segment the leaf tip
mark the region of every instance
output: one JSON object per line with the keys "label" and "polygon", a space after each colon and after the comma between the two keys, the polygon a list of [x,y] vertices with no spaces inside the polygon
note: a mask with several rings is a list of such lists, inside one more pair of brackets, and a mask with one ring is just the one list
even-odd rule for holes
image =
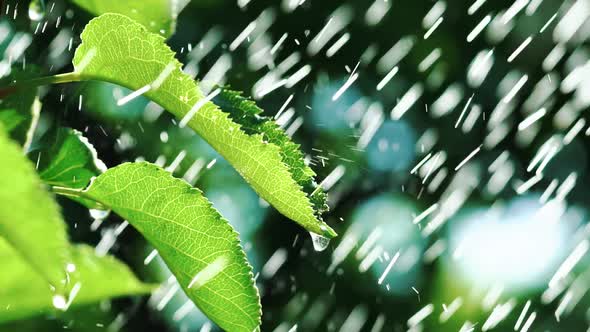
{"label": "leaf tip", "polygon": [[328,238],[334,238],[338,236],[338,234],[329,226],[324,222],[323,221],[320,227],[320,228],[322,231],[323,232],[322,235]]}

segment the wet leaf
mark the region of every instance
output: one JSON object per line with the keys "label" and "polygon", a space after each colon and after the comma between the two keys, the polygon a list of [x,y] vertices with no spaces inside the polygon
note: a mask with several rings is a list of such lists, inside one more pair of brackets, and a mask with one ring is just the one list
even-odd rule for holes
{"label": "wet leaf", "polygon": [[97,16],[107,13],[117,13],[126,15],[145,26],[150,31],[168,37],[174,33],[176,26],[176,20],[178,15],[182,10],[191,0],[128,0],[124,1],[116,0],[72,0],[72,2],[84,9]]}
{"label": "wet leaf", "polygon": [[329,209],[326,202],[327,196],[323,190],[318,189],[317,185],[314,180],[315,173],[309,166],[305,164],[303,154],[300,149],[300,145],[293,142],[283,129],[279,127],[275,121],[271,118],[263,115],[263,110],[257,106],[254,101],[243,96],[241,92],[228,89],[222,87],[221,91],[213,100],[223,111],[228,113],[233,121],[239,123],[244,131],[248,134],[262,134],[264,140],[279,147],[282,160],[288,167],[293,178],[304,190],[312,203],[318,219],[321,219],[322,214]]}
{"label": "wet leaf", "polygon": [[181,287],[192,301],[211,319],[225,330],[252,332],[260,325],[261,308],[259,296],[254,284],[252,270],[240,245],[238,235],[231,226],[212,206],[200,191],[153,164],[142,162],[140,163],[126,163],[110,169],[101,175],[81,194],[88,199],[94,199],[114,211],[140,231],[156,249],[176,277]]}
{"label": "wet leaf", "polygon": [[16,93],[13,93],[3,99],[0,100],[0,123],[9,134],[12,139],[20,143],[25,151],[28,151],[39,116],[41,105],[36,96],[36,89],[28,89],[24,90],[20,90]]}
{"label": "wet leaf", "polygon": [[68,288],[66,281],[66,265],[71,261],[68,248],[68,242],[65,225],[61,218],[58,206],[48,192],[44,190],[33,166],[24,155],[20,147],[15,143],[9,140],[4,131],[0,128],[0,154],[2,158],[0,165],[0,224],[0,235],[39,273],[54,287],[57,293],[65,294]]}
{"label": "wet leaf", "polygon": [[119,296],[144,294],[152,291],[156,286],[143,283],[136,278],[127,266],[110,256],[100,257],[96,256],[92,248],[82,245],[71,247],[70,276],[75,284],[69,299],[63,298],[53,298],[54,294],[48,286],[46,281],[15,251],[4,240],[0,239],[0,258],[2,262],[3,273],[0,274],[0,301],[2,305],[0,312],[0,323],[12,320],[21,319],[37,315],[43,313],[56,312],[55,304],[59,304],[63,299],[69,308]]}
{"label": "wet leaf", "polygon": [[[73,129],[60,127],[43,139],[49,143],[45,148],[41,148],[38,152],[38,170],[41,180],[46,184],[55,188],[82,189],[86,187],[93,178],[101,174],[106,170],[106,166],[97,156],[97,152],[87,138],[77,131]],[[68,197],[91,209],[104,209],[100,204],[76,195],[70,195],[68,191],[64,191],[56,190],[57,193]]]}
{"label": "wet leaf", "polygon": [[86,138],[79,132],[73,129],[67,128],[58,128],[52,137],[46,138],[50,144],[48,149],[44,149],[40,151],[40,156],[39,177],[48,185],[79,189],[85,188],[89,183],[92,178],[98,176],[106,170],[104,163],[98,159],[96,151]]}
{"label": "wet leaf", "polygon": [[[309,231],[329,237],[333,237],[337,234],[326,224],[317,217],[309,198],[298,183],[283,159],[280,146],[274,143],[266,142],[262,134],[248,135],[231,117],[205,98],[193,79],[182,72],[180,63],[174,58],[174,54],[164,42],[162,37],[148,32],[142,25],[125,16],[116,14],[106,14],[92,20],[81,35],[82,43],[77,50],[73,61],[76,72],[81,80],[100,80],[118,84],[139,92],[159,104],[174,115],[200,135],[230,163],[234,166],[259,195],[286,216],[297,222]],[[298,176],[308,176],[311,174],[303,174]]]}

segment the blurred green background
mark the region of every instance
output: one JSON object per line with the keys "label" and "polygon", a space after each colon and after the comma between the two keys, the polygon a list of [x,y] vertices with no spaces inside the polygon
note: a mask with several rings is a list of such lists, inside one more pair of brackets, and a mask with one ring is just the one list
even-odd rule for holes
{"label": "blurred green background", "polygon": [[[220,156],[191,131],[178,128],[171,117],[142,96],[120,107],[116,101],[131,91],[105,83],[93,82],[41,88],[43,108],[39,131],[30,156],[44,143],[43,134],[62,124],[83,131],[108,167],[139,158],[157,163],[202,189],[211,202],[237,228],[257,277],[263,308],[263,331],[331,331],[460,331],[479,330],[514,331],[524,306],[528,309],[519,326],[536,313],[531,331],[587,331],[590,312],[588,259],[584,257],[558,286],[548,289],[548,282],[573,249],[587,242],[588,171],[588,140],[584,130],[566,144],[562,144],[544,169],[542,179],[524,192],[518,188],[536,173],[526,169],[551,136],[562,140],[585,114],[590,102],[590,70],[579,74],[572,89],[564,81],[572,72],[589,64],[590,6],[586,1],[520,0],[524,7],[510,18],[515,1],[483,1],[475,11],[473,1],[388,1],[192,0],[179,15],[176,33],[167,41],[187,71],[198,79],[228,85],[253,97],[269,116],[278,114],[277,119],[303,148],[319,177],[329,189],[331,211],[324,218],[341,235],[323,252],[314,251],[310,235],[268,207]],[[31,10],[28,1],[3,1],[0,25],[0,50],[4,55],[0,70],[6,76],[11,63],[32,67],[47,75],[71,70],[70,62],[81,31],[92,15],[66,1],[36,2]],[[163,293],[149,297],[120,299],[68,312],[0,326],[1,331],[213,331],[217,329],[179,292],[159,311]],[[152,249],[134,229],[124,226],[116,215],[96,220],[77,204],[60,199],[73,241],[91,243],[101,252],[111,252],[129,264],[143,280],[164,282],[166,292],[170,274],[159,259],[143,262]],[[551,183],[563,184],[574,173],[576,185],[560,199],[559,188],[548,205],[543,193]],[[555,27],[574,5],[578,14],[563,25],[580,23],[571,36]],[[516,125],[543,106],[547,114],[524,131]],[[529,79],[511,102],[503,103],[503,99],[524,73]],[[488,15],[492,22],[471,43],[465,38]],[[257,22],[252,34],[234,49],[232,43],[251,22]],[[411,99],[413,93],[417,98],[400,118],[389,115]],[[512,62],[506,59],[531,35],[532,41]],[[310,73],[294,84],[288,78],[303,67]],[[396,64],[399,71],[380,89],[375,88]],[[338,99],[334,95],[355,73],[359,76]],[[479,152],[457,171],[456,167],[477,147]],[[311,41],[323,31],[325,45],[316,52],[319,42]],[[17,40],[27,45],[21,53],[12,54]],[[260,94],[282,79],[288,80],[267,94]],[[443,219],[440,227],[430,232],[427,224]],[[347,40],[341,48],[331,46],[339,40]],[[430,154],[429,162],[412,169]],[[543,33],[540,29],[556,14]]]}

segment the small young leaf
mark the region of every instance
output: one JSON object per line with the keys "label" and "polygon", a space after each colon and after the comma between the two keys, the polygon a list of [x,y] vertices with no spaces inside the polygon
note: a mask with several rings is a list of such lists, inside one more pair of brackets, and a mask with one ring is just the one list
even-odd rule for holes
{"label": "small young leaf", "polygon": [[28,89],[26,90],[21,90],[8,96],[0,101],[0,123],[13,139],[20,143],[25,151],[28,151],[39,116],[41,105],[36,96],[36,89]]}
{"label": "small young leaf", "polygon": [[138,280],[126,266],[111,256],[98,257],[91,248],[81,245],[71,247],[71,256],[70,275],[78,290],[70,294],[70,298],[53,298],[54,294],[49,288],[46,281],[4,241],[0,238],[0,259],[2,263],[3,273],[0,273],[0,301],[2,305],[0,312],[0,323],[12,320],[21,319],[44,313],[56,311],[55,305],[59,305],[70,302],[68,307],[87,304],[114,297],[149,293],[154,289],[154,285],[145,284]]}
{"label": "small young leaf", "polygon": [[98,177],[82,194],[86,198],[93,199],[108,207],[125,219],[143,234],[157,250],[177,279],[182,288],[191,300],[211,319],[225,330],[252,332],[260,325],[261,308],[257,290],[254,285],[252,270],[240,245],[238,235],[227,221],[222,218],[200,191],[153,164],[143,163],[126,163],[110,169]]}
{"label": "small young leaf", "polygon": [[178,15],[182,10],[191,0],[127,0],[123,1],[119,0],[70,0],[75,4],[97,16],[107,13],[117,13],[127,15],[143,25],[150,31],[168,37],[174,33],[176,26],[176,20]]}
{"label": "small young leaf", "polygon": [[106,170],[104,163],[98,159],[96,151],[86,138],[79,132],[73,129],[67,128],[59,128],[46,140],[50,143],[49,148],[40,151],[39,176],[47,185],[65,187],[75,189],[82,189],[86,187],[92,178],[98,176]]}
{"label": "small young leaf", "polygon": [[4,237],[7,241],[11,245],[54,287],[56,292],[64,294],[69,290],[66,281],[66,264],[71,262],[68,247],[68,243],[65,225],[61,219],[58,206],[49,194],[44,190],[32,164],[27,160],[19,146],[9,140],[4,131],[0,127],[0,155],[3,159],[0,163],[0,224],[0,237]]}
{"label": "small young leaf", "polygon": [[55,130],[45,138],[46,143],[50,143],[46,147],[39,150],[37,162],[39,175],[45,184],[52,186],[55,192],[68,197],[91,209],[105,209],[95,201],[86,199],[77,195],[71,195],[68,190],[62,192],[59,188],[76,189],[82,189],[88,186],[92,178],[96,177],[105,171],[106,167],[102,161],[97,157],[97,152],[87,138],[77,131],[73,129],[60,127]]}
{"label": "small young leaf", "polygon": [[121,85],[133,90],[141,90],[145,96],[159,104],[181,120],[181,125],[186,124],[201,136],[229,162],[233,165],[258,194],[283,214],[312,232],[333,238],[337,234],[322,221],[318,219],[308,197],[294,178],[281,155],[281,148],[273,143],[265,142],[261,134],[249,135],[224,112],[205,98],[192,78],[182,72],[180,63],[174,58],[174,53],[166,46],[162,37],[147,32],[144,27],[126,16],[115,14],[105,14],[92,20],[86,27],[81,35],[82,43],[76,51],[73,62],[76,72],[80,79],[89,80],[101,80]]}

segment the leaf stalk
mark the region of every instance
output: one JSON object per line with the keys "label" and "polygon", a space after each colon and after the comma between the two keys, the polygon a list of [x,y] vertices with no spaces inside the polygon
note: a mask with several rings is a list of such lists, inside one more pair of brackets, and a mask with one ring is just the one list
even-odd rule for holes
{"label": "leaf stalk", "polygon": [[5,97],[19,90],[27,88],[34,88],[40,86],[54,84],[60,84],[64,83],[77,82],[82,80],[81,75],[76,72],[68,72],[70,73],[57,74],[55,75],[17,81],[5,87],[0,88],[0,99]]}

